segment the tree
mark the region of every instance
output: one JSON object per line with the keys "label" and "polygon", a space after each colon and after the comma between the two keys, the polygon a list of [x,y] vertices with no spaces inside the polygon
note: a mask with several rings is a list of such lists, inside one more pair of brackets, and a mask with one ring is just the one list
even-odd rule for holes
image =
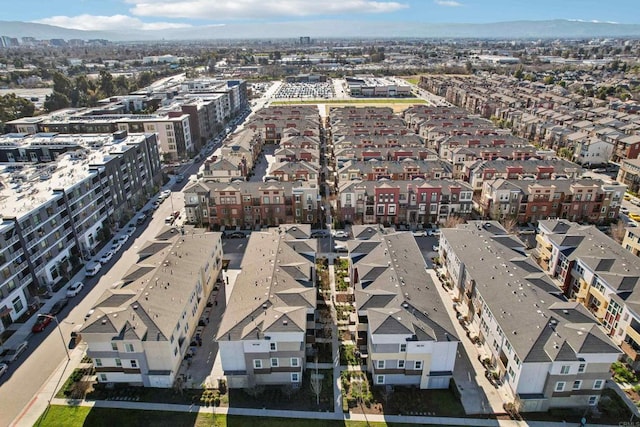
{"label": "tree", "polygon": [[4,96],[0,96],[0,128],[3,128],[3,123],[20,118],[32,116],[34,114],[35,108],[34,104],[30,101],[24,98],[16,96],[15,93],[10,93]]}
{"label": "tree", "polygon": [[520,65],[516,70],[514,73],[514,77],[519,80],[521,80],[524,76],[524,69],[522,65]]}
{"label": "tree", "polygon": [[626,225],[623,220],[622,222],[621,220],[616,223],[611,225],[610,229],[611,231],[611,235],[614,240],[619,243],[623,243],[622,242],[626,234]]}
{"label": "tree", "polygon": [[315,358],[316,368],[316,372],[311,374],[310,379],[310,385],[312,390],[316,396],[316,404],[319,405],[319,400],[322,388],[323,379],[324,375],[318,373],[317,365],[318,363],[318,357],[316,354]]}
{"label": "tree", "polygon": [[68,108],[71,104],[69,99],[66,95],[59,92],[54,91],[52,94],[47,96],[44,103],[44,107],[47,112],[51,112],[59,109]]}
{"label": "tree", "polygon": [[68,97],[71,91],[72,87],[70,80],[66,76],[59,72],[54,72],[52,76],[53,82],[54,83],[53,88],[54,92],[57,92],[64,95]]}
{"label": "tree", "polygon": [[115,88],[114,84],[113,77],[108,71],[102,70],[99,74],[99,89],[103,96],[108,97],[112,96],[115,92]]}
{"label": "tree", "polygon": [[500,222],[503,227],[509,234],[514,234],[517,230],[517,224],[518,224],[517,220],[515,216],[510,216],[502,219]]}

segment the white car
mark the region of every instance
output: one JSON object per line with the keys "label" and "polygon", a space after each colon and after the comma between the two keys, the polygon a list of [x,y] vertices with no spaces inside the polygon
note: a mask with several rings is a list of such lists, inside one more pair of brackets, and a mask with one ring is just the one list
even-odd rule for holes
{"label": "white car", "polygon": [[160,194],[160,198],[161,196],[164,200],[165,199],[171,195],[171,190],[167,189],[168,190],[163,190]]}
{"label": "white car", "polygon": [[9,366],[5,363],[0,363],[0,376],[1,376],[7,371],[8,367]]}
{"label": "white car", "polygon": [[341,230],[336,230],[333,232],[333,236],[337,238],[347,238],[349,237],[349,233],[347,231]]}
{"label": "white car", "polygon": [[120,250],[122,246],[122,242],[118,241],[120,240],[115,240],[112,245],[110,249],[111,252],[116,253]]}
{"label": "white car", "polygon": [[109,262],[113,257],[114,253],[110,250],[111,251],[107,251],[100,259],[99,262],[104,265],[105,264]]}
{"label": "white car", "polygon": [[427,235],[430,236],[440,236],[440,230],[438,229],[430,229],[428,230],[427,231]]}
{"label": "white car", "polygon": [[24,342],[19,343],[15,348],[7,350],[6,354],[5,354],[3,362],[8,364],[9,363],[13,362],[18,359],[18,358],[21,354],[23,352],[28,348],[28,342],[26,341],[22,341]]}
{"label": "white car", "polygon": [[423,230],[417,230],[419,231],[415,231],[412,233],[414,237],[423,237],[427,236],[427,232]]}
{"label": "white car", "polygon": [[128,236],[130,235],[125,233],[117,239],[118,243],[119,241],[121,245],[124,245],[128,240],[130,236]]}
{"label": "white car", "polygon": [[74,297],[80,293],[84,286],[85,285],[81,282],[76,282],[69,287],[66,293],[67,297]]}
{"label": "white car", "polygon": [[432,249],[434,252],[438,252],[439,250],[439,245],[434,245],[433,244]]}

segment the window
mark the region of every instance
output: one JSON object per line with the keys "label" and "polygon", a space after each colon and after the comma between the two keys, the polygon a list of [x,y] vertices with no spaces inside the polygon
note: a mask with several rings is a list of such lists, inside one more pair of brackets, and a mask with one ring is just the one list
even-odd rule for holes
{"label": "window", "polygon": [[117,358],[116,357],[115,362],[116,366],[118,367],[122,367],[121,359]]}
{"label": "window", "polygon": [[563,381],[558,381],[560,382],[556,382],[554,391],[559,392],[565,391],[564,390],[566,383]]}
{"label": "window", "polygon": [[254,360],[253,361],[254,369],[262,369],[262,360],[256,359]]}
{"label": "window", "polygon": [[277,344],[275,342],[271,342],[270,345],[270,351],[277,351]]}
{"label": "window", "polygon": [[423,362],[421,361],[415,361],[414,364],[414,369],[417,370],[421,370],[423,366]]}
{"label": "window", "polygon": [[101,382],[105,382],[109,381],[107,379],[107,375],[103,373],[101,373],[100,376],[100,380]]}
{"label": "window", "polygon": [[128,352],[134,352],[134,348],[133,344],[127,343],[125,343],[125,351]]}
{"label": "window", "polygon": [[24,306],[24,305],[21,298],[20,297],[16,297],[13,301],[12,299],[12,304],[13,308],[16,313],[20,313],[23,310]]}
{"label": "window", "polygon": [[272,358],[270,359],[271,367],[278,367],[279,365],[279,363],[278,358]]}
{"label": "window", "polygon": [[376,378],[376,384],[384,384],[385,380],[385,376],[383,375],[377,375]]}
{"label": "window", "polygon": [[564,365],[561,367],[561,371],[560,373],[565,375],[568,374],[569,374],[570,369],[570,365]]}
{"label": "window", "polygon": [[385,361],[383,360],[378,360],[377,363],[377,368],[380,369],[384,369],[385,365]]}
{"label": "window", "polygon": [[130,360],[130,364],[131,368],[136,368],[138,367],[137,360]]}
{"label": "window", "polygon": [[290,363],[291,366],[294,367],[298,367],[299,365],[299,358],[291,358]]}
{"label": "window", "polygon": [[404,369],[405,365],[405,360],[398,360],[398,369]]}
{"label": "window", "polygon": [[118,351],[118,348],[117,343],[112,342],[111,345],[112,350],[114,351]]}
{"label": "window", "polygon": [[407,346],[407,344],[400,344],[400,350],[398,351],[402,352],[406,352]]}
{"label": "window", "polygon": [[578,373],[584,373],[586,369],[586,363],[580,363],[578,369]]}
{"label": "window", "polygon": [[595,406],[598,400],[598,396],[596,395],[592,395],[594,396],[589,396],[588,403],[589,406]]}
{"label": "window", "polygon": [[594,381],[593,388],[595,390],[599,390],[603,388],[604,384],[604,380],[600,379]]}
{"label": "window", "polygon": [[97,367],[102,367],[102,363],[101,359],[97,358],[95,359],[94,360],[94,365]]}
{"label": "window", "polygon": [[300,382],[300,380],[299,373],[291,373],[291,382],[296,383]]}
{"label": "window", "polygon": [[572,386],[572,390],[579,390],[581,387],[582,382],[581,380],[578,380],[574,381]]}

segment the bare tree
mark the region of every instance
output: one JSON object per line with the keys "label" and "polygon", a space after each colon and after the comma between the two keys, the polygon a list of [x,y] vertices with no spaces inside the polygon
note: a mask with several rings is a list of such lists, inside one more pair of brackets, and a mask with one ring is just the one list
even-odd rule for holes
{"label": "bare tree", "polygon": [[454,228],[461,224],[465,224],[465,219],[461,217],[455,215],[453,216],[449,216],[442,226],[444,228]]}
{"label": "bare tree", "polygon": [[318,361],[318,357],[316,354],[315,360],[316,368],[316,372],[311,374],[310,379],[310,385],[312,390],[316,396],[316,402],[319,406],[319,400],[322,388],[323,379],[324,375],[318,373],[318,366],[317,368]]}
{"label": "bare tree", "polygon": [[504,217],[500,222],[501,224],[504,228],[509,234],[514,234],[517,230],[517,224],[518,224],[516,219],[515,216]]}
{"label": "bare tree", "polygon": [[616,242],[621,243],[623,240],[626,234],[625,223],[621,220],[616,223],[611,225],[611,229],[610,227],[612,237]]}

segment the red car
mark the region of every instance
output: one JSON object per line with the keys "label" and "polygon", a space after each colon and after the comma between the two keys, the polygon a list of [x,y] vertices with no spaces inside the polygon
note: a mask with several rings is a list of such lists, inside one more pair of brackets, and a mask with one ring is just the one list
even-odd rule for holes
{"label": "red car", "polygon": [[36,333],[41,332],[46,328],[46,326],[52,322],[52,318],[43,316],[39,317],[37,322],[36,322],[32,328],[32,332]]}

